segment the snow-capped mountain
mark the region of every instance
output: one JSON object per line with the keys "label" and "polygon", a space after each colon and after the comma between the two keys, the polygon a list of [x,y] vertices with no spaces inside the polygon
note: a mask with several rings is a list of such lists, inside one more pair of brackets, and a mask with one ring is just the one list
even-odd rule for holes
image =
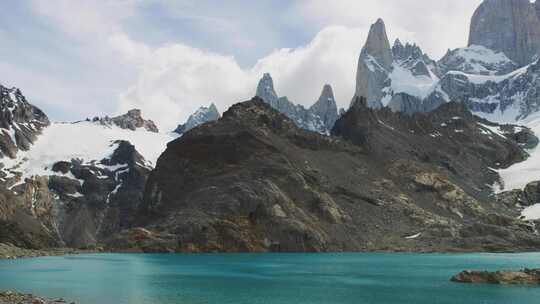
{"label": "snow-capped mountain", "polygon": [[[536,40],[540,40],[535,34],[538,28],[530,29],[536,25],[538,3],[532,4],[527,0],[485,0],[473,17],[470,43],[468,47],[451,50],[438,62],[434,62],[415,45],[403,45],[398,39],[390,50],[384,23],[380,18],[372,27],[365,45],[360,55],[357,78],[357,87],[355,96],[366,96],[369,106],[376,108],[386,105],[393,110],[409,113],[430,111],[447,102],[458,101],[466,103],[477,115],[500,122],[514,122],[540,110],[538,60],[532,62],[533,55],[523,55],[540,51],[540,47],[536,47]],[[508,28],[493,20],[497,15],[504,20],[503,24],[513,21],[511,28],[514,36],[523,38],[516,41],[493,42],[508,36]],[[491,40],[482,38],[478,33],[483,31]],[[523,64],[525,58],[531,58],[527,64]],[[527,46],[527,50],[523,49],[523,44]]]}
{"label": "snow-capped mountain", "polygon": [[[143,119],[140,110],[132,110],[121,116],[89,119],[73,123],[51,123],[44,113],[29,103],[18,89],[2,89],[2,102],[0,106],[2,131],[4,135],[0,140],[7,152],[0,157],[0,194],[7,198],[8,205],[0,205],[0,218],[15,223],[27,223],[20,226],[15,224],[13,233],[27,236],[16,239],[26,246],[50,247],[59,245],[77,247],[95,244],[103,237],[124,228],[142,200],[145,180],[169,142],[178,136],[173,133],[160,133],[152,121]],[[30,233],[31,227],[43,227]]]}
{"label": "snow-capped mountain", "polygon": [[471,46],[448,51],[446,55],[438,62],[438,66],[443,74],[445,74],[450,71],[459,71],[470,74],[485,75],[503,75],[512,72],[518,68],[518,64],[511,60],[502,52],[497,52],[479,45],[471,45]]}
{"label": "snow-capped mountain", "polygon": [[204,123],[218,120],[220,118],[220,114],[216,106],[212,102],[209,107],[200,107],[194,114],[190,115],[186,123],[180,125],[173,131],[179,134],[183,134],[188,131]]}
{"label": "snow-capped mountain", "polygon": [[325,85],[318,100],[314,105],[307,109],[301,105],[297,105],[289,101],[287,97],[278,97],[274,87],[273,79],[270,74],[265,73],[259,83],[257,88],[256,95],[261,98],[275,109],[284,114],[295,122],[300,128],[324,134],[329,134],[334,124],[338,117],[337,105],[335,99],[332,88],[329,84]]}

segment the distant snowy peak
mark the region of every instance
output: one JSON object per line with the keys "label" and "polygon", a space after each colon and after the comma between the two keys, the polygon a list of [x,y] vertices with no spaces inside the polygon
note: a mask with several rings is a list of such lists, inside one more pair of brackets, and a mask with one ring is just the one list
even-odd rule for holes
{"label": "distant snowy peak", "polygon": [[98,123],[106,126],[110,126],[114,125],[120,128],[135,131],[139,129],[143,129],[150,132],[158,133],[159,131],[155,123],[151,120],[146,120],[142,117],[141,110],[137,109],[132,109],[125,114],[117,116],[112,118],[107,116],[103,117],[93,117],[92,122]]}
{"label": "distant snowy peak", "polygon": [[7,156],[11,158],[15,157],[20,150],[24,151],[30,149],[30,147],[36,140],[42,129],[49,125],[49,119],[40,109],[29,103],[19,89],[15,88],[10,89],[0,85],[0,158]]}
{"label": "distant snowy peak", "polygon": [[258,84],[256,95],[275,109],[288,117],[300,128],[328,135],[333,127],[338,115],[337,104],[333,92],[332,87],[328,84],[324,86],[320,97],[316,103],[311,107],[307,109],[301,105],[294,104],[286,97],[276,97],[278,96],[275,90],[272,77],[267,73],[265,73]]}
{"label": "distant snowy peak", "polygon": [[448,52],[438,63],[441,70],[444,74],[450,71],[458,71],[470,74],[483,75],[503,75],[515,70],[518,68],[518,64],[511,60],[502,52],[497,52],[482,46],[476,45],[472,45],[465,48],[459,48]]}
{"label": "distant snowy peak", "polygon": [[326,84],[323,89],[319,98],[315,104],[311,106],[309,110],[323,120],[324,123],[327,130],[331,130],[338,118],[338,110],[333,91],[331,85]]}
{"label": "distant snowy peak", "polygon": [[204,123],[218,120],[220,118],[220,114],[216,106],[212,103],[209,107],[201,107],[193,114],[189,117],[186,123],[178,126],[174,132],[179,134],[183,134],[188,131]]}

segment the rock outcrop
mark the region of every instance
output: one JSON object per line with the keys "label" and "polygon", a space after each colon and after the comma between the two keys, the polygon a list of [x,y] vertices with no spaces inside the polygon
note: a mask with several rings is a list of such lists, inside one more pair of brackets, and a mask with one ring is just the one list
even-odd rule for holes
{"label": "rock outcrop", "polygon": [[9,89],[0,85],[0,158],[6,156],[14,159],[19,150],[28,150],[32,144],[36,140],[42,129],[49,125],[49,121],[47,116],[40,109],[29,103],[19,89],[15,88]]}
{"label": "rock outcrop", "polygon": [[395,250],[419,251],[476,250],[501,251],[540,247],[540,241],[529,226],[516,219],[516,210],[494,202],[490,185],[500,177],[490,168],[499,168],[524,159],[525,153],[513,139],[494,135],[490,129],[501,127],[473,117],[462,104],[451,103],[431,113],[405,116],[387,109],[372,110],[361,99],[336,122],[333,133],[336,137],[328,137],[298,128],[295,123],[259,99],[233,105],[216,123],[201,125],[170,144],[147,181],[142,208],[132,228],[115,235],[106,244],[112,250],[141,250],[149,252],[256,252],[260,251],[299,252]]}
{"label": "rock outcrop", "polygon": [[464,271],[452,277],[450,281],[461,283],[473,283],[496,284],[531,284],[536,285],[540,284],[540,269],[525,269],[518,271],[498,271],[494,272],[482,271]]}
{"label": "rock outcrop", "polygon": [[301,105],[297,105],[293,103],[286,97],[278,97],[274,87],[273,80],[270,74],[266,73],[260,81],[258,85],[256,95],[271,106],[273,108],[289,117],[298,127],[323,134],[329,134],[337,117],[337,105],[330,85],[325,85],[318,101],[311,107],[307,109]]}
{"label": "rock outcrop", "polygon": [[173,131],[179,134],[183,134],[188,131],[204,123],[218,120],[220,118],[220,114],[216,106],[212,102],[209,107],[200,107],[194,114],[190,115],[186,123],[180,125]]}
{"label": "rock outcrop", "polygon": [[472,18],[470,32],[469,45],[480,45],[493,50],[503,52],[510,58],[522,66],[529,64],[540,53],[540,15],[538,12],[538,3],[532,3],[528,0],[484,0],[475,12]]}
{"label": "rock outcrop", "polygon": [[134,131],[141,128],[147,131],[157,133],[159,132],[158,128],[152,120],[146,120],[142,117],[141,110],[137,109],[132,109],[125,114],[111,118],[107,116],[103,117],[95,117],[91,120],[94,122],[110,126],[114,125],[123,129],[126,129]]}

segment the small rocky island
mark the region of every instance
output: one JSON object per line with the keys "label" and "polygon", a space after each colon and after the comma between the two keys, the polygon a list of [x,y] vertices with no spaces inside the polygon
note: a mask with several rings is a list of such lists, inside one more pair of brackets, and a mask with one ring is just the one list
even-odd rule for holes
{"label": "small rocky island", "polygon": [[452,277],[450,281],[461,283],[473,283],[496,284],[536,284],[536,285],[540,284],[540,269],[522,269],[524,270],[515,271],[507,270],[491,272],[487,271],[464,271]]}

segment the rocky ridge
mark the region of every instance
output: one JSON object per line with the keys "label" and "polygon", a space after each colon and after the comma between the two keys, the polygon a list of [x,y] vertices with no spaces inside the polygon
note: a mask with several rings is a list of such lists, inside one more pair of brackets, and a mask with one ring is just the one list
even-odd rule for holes
{"label": "rocky ridge", "polygon": [[111,238],[106,244],[113,250],[125,250],[193,252],[252,252],[265,251],[292,252],[401,250],[410,251],[483,251],[528,250],[539,247],[540,243],[531,226],[516,219],[519,209],[499,204],[491,197],[492,191],[488,185],[498,180],[498,174],[491,169],[507,166],[525,158],[526,154],[512,136],[498,136],[495,130],[502,127],[474,117],[462,104],[450,103],[429,114],[415,114],[410,117],[386,109],[376,110],[368,108],[365,100],[358,100],[351,109],[337,121],[332,133],[337,137],[327,137],[298,128],[293,121],[276,111],[259,98],[232,106],[216,123],[199,126],[170,144],[159,160],[147,183],[142,208],[134,228],[125,230]]}
{"label": "rocky ridge", "polygon": [[152,120],[145,120],[141,114],[141,110],[137,109],[132,109],[125,114],[111,118],[107,116],[103,117],[94,117],[91,121],[104,125],[108,126],[115,125],[123,129],[128,129],[134,131],[141,128],[147,131],[157,133],[159,132],[158,128]]}

